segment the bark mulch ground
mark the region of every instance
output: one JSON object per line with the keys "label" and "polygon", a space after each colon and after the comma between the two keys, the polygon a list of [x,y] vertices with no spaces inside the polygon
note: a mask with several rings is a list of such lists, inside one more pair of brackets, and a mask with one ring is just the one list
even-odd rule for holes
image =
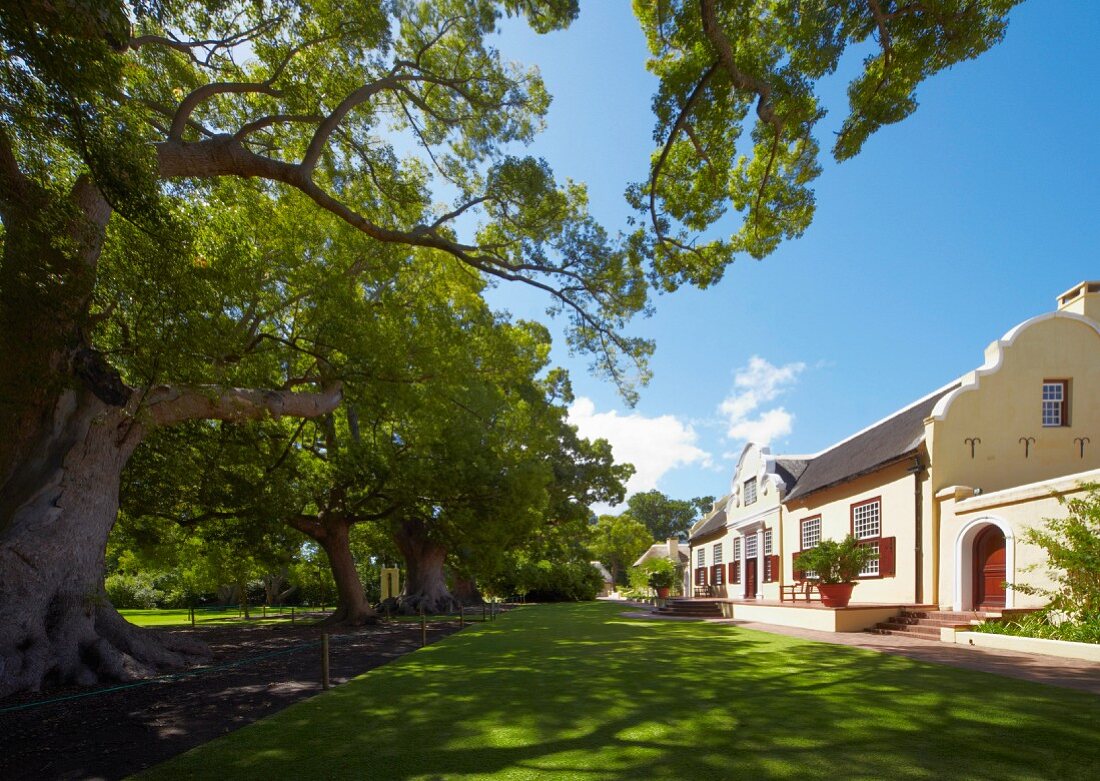
{"label": "bark mulch ground", "polygon": [[[208,666],[174,678],[162,678],[126,688],[67,689],[0,700],[0,779],[7,781],[63,779],[120,779],[267,716],[320,692],[320,629],[315,626],[271,624],[247,626],[210,626],[176,631],[199,637],[210,644],[216,656]],[[393,622],[357,629],[331,629],[330,680],[333,686],[421,647],[420,622]],[[428,643],[458,630],[458,620],[428,622]],[[24,704],[32,707],[4,711]]]}

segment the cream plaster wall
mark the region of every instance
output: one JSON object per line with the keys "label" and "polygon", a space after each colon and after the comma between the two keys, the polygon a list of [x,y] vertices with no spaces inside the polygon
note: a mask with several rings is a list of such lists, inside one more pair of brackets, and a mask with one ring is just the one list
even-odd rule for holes
{"label": "cream plaster wall", "polygon": [[[822,490],[787,505],[783,523],[783,536],[787,552],[781,560],[784,583],[792,583],[792,554],[801,548],[801,521],[819,514],[822,519],[822,538],[839,540],[851,532],[851,505],[880,497],[882,537],[896,537],[896,568],[894,577],[861,579],[853,593],[852,604],[871,603],[916,603],[916,536],[915,532],[916,500],[913,475],[907,471],[913,461],[907,460],[880,469],[868,475],[834,487]],[[930,590],[934,581],[933,550],[931,527],[931,499],[927,478],[921,482],[924,523],[923,568],[925,588],[924,601],[930,601]]]}
{"label": "cream plaster wall", "polygon": [[[1063,517],[1067,513],[1054,494],[1059,493],[1071,498],[1082,494],[1081,483],[1100,482],[1100,468],[1052,480],[1038,482],[992,493],[957,499],[956,494],[967,495],[969,491],[942,490],[937,497],[940,518],[939,573],[939,604],[949,609],[972,610],[972,541],[977,532],[989,524],[998,525],[1006,534],[1006,580],[1010,583],[1023,583],[1044,588],[1053,585],[1046,567],[1046,555],[1042,549],[1024,542],[1020,537],[1027,527],[1041,526],[1044,518]],[[1006,594],[1006,608],[1042,607],[1047,601],[1041,597],[1026,595],[1009,588]]]}
{"label": "cream plaster wall", "polygon": [[[730,498],[726,508],[727,528],[731,530],[726,550],[727,562],[732,561],[732,540],[736,537],[741,538],[742,562],[745,556],[746,537],[768,530],[772,532],[773,546],[772,553],[779,556],[781,573],[783,549],[781,529],[783,483],[775,472],[774,458],[767,447],[749,443],[743,450],[731,481]],[[758,593],[762,599],[779,600],[781,581],[763,583],[763,536],[758,542],[759,556],[757,567]],[[728,584],[726,590],[729,598],[745,599],[744,563],[739,584]],[[743,494],[745,482],[754,478],[758,481],[756,502],[746,505]]]}
{"label": "cream plaster wall", "polygon": [[[1073,313],[1059,311],[1028,320],[986,348],[986,365],[964,377],[963,387],[942,399],[926,423],[926,441],[932,454],[934,491],[956,484],[982,489],[985,493],[1100,467],[1100,331],[1095,322]],[[1041,392],[1044,379],[1070,379],[1068,427],[1042,427],[1041,423]],[[1083,456],[1074,438],[1089,437]],[[1026,457],[1022,437],[1035,437]],[[977,438],[973,458],[966,438]]]}

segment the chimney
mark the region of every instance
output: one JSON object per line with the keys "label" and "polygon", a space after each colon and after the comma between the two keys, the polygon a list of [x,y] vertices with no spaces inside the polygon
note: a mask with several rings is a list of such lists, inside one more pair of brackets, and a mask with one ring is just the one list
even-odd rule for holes
{"label": "chimney", "polygon": [[671,538],[668,538],[667,542],[668,554],[669,559],[675,564],[679,564],[679,539],[675,537]]}
{"label": "chimney", "polygon": [[1058,310],[1075,313],[1089,318],[1100,323],[1100,281],[1086,281],[1080,283],[1059,296],[1057,300]]}

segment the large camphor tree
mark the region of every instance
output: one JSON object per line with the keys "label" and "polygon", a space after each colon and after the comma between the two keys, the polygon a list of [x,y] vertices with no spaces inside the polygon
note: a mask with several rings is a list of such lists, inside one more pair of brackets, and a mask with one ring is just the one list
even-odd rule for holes
{"label": "large camphor tree", "polygon": [[[501,12],[523,15],[538,32],[565,27],[577,12],[576,0],[456,0],[371,2],[10,0],[0,5],[0,217],[3,223],[0,290],[0,695],[55,680],[84,682],[139,675],[186,660],[186,651],[127,625],[102,597],[103,550],[117,510],[118,474],[148,432],[194,420],[318,417],[338,406],[342,388],[320,368],[299,375],[272,350],[256,369],[237,371],[236,352],[205,362],[172,346],[173,322],[172,301],[113,295],[100,284],[106,265],[125,262],[155,278],[187,280],[206,263],[190,229],[221,217],[215,203],[296,195],[354,230],[374,249],[396,246],[432,251],[485,276],[538,286],[570,321],[570,346],[593,352],[598,368],[626,388],[621,358],[643,359],[650,346],[621,335],[626,319],[646,306],[645,272],[664,290],[714,281],[737,250],[763,255],[783,237],[800,234],[809,219],[815,162],[813,81],[831,70],[846,46],[876,37],[880,48],[851,87],[853,107],[837,154],[853,155],[870,131],[913,110],[912,88],[931,73],[982,51],[1001,37],[1009,0],[819,3],[638,2],[635,9],[649,37],[662,87],[655,103],[662,145],[647,182],[630,193],[650,222],[618,250],[586,213],[583,188],[558,184],[541,161],[504,153],[531,139],[549,102],[537,73],[506,64],[486,42]],[[287,341],[264,330],[263,307],[229,287],[223,301],[211,292],[211,330],[226,339],[235,328],[242,349]],[[121,336],[134,351],[160,338],[168,356],[140,374],[102,346],[122,310],[145,312],[141,329]],[[737,241],[696,244],[688,234],[712,224],[728,200],[747,215]],[[733,164],[742,122],[755,106],[754,154]],[[296,297],[284,280],[233,280],[229,283],[271,289],[285,301]]]}

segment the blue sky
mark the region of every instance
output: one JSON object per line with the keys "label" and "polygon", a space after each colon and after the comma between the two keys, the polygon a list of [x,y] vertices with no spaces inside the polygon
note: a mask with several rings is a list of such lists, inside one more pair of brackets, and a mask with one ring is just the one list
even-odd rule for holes
{"label": "blue sky", "polygon": [[[1073,17],[1039,2],[1015,9],[1005,41],[976,61],[964,63],[922,85],[916,115],[873,136],[859,157],[840,166],[827,159],[816,186],[817,212],[811,229],[761,262],[743,258],[730,267],[721,283],[705,291],[689,289],[656,298],[656,315],[634,323],[630,332],[657,339],[652,380],[633,409],[627,408],[612,386],[586,373],[587,359],[555,347],[555,362],[570,369],[578,401],[572,415],[584,435],[609,437],[617,455],[640,468],[631,490],[657,488],[677,498],[725,493],[745,437],[769,438],[774,453],[812,453],[847,436],[981,364],[984,347],[1017,323],[1053,308],[1056,295],[1083,279],[1100,279],[1100,149],[1097,130],[1100,123],[1100,3],[1073,3]],[[626,0],[582,0],[580,19],[567,31],[539,37],[514,22],[505,25],[498,45],[508,58],[538,65],[553,99],[546,130],[529,150],[549,161],[557,175],[587,182],[595,215],[611,230],[623,229],[629,210],[622,196],[626,183],[644,178],[653,144],[650,102],[656,84],[645,70],[645,43]],[[494,305],[524,317],[541,317],[546,301],[533,292],[505,284],[490,294]],[[844,89],[850,69],[823,86],[830,115],[818,128],[824,149],[845,112]]]}

